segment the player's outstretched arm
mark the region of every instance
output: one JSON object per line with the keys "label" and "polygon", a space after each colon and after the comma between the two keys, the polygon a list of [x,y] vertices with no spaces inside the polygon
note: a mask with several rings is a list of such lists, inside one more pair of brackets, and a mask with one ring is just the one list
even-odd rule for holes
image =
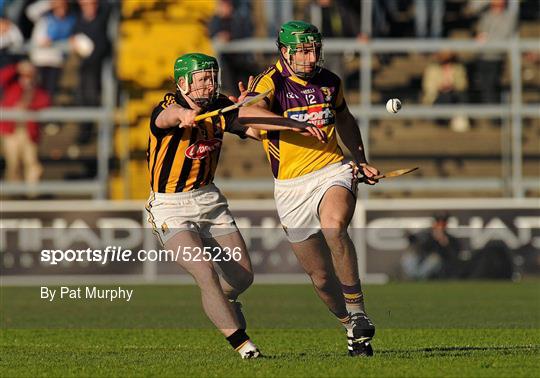
{"label": "player's outstretched arm", "polygon": [[164,110],[160,113],[155,122],[157,127],[160,128],[165,129],[173,127],[191,127],[195,125],[195,118],[197,114],[197,111],[191,109],[187,109],[177,104],[171,104]]}
{"label": "player's outstretched arm", "polygon": [[379,173],[378,169],[370,165],[367,160],[360,130],[354,117],[349,110],[347,106],[342,111],[337,114],[336,124],[336,128],[343,142],[352,155],[354,160],[359,166],[362,171],[363,176],[366,177],[365,183],[372,185],[379,181],[375,179],[371,180],[368,178],[378,175]]}
{"label": "player's outstretched arm", "polygon": [[240,108],[238,121],[243,125],[254,129],[272,131],[295,131],[309,136],[313,136],[323,143],[327,142],[327,136],[322,130],[306,122],[300,122],[292,119],[279,116],[259,106],[250,106],[252,107]]}
{"label": "player's outstretched arm", "polygon": [[[247,136],[254,139],[260,140],[260,130],[274,131],[295,131],[307,136],[313,136],[323,143],[327,142],[327,135],[321,130],[308,123],[300,122],[287,118],[282,117],[268,110],[268,104],[263,99],[259,102],[248,107],[243,107],[239,109],[237,121],[243,126],[249,128],[245,131]],[[249,76],[247,88],[241,81],[238,83],[239,97],[229,96],[229,99],[234,102],[242,101],[250,97],[248,88],[252,87],[254,77]]]}

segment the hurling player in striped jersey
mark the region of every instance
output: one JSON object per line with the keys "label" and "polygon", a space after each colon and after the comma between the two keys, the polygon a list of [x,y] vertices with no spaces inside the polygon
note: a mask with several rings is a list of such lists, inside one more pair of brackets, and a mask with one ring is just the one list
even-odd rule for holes
{"label": "hurling player in striped jersey", "polygon": [[[311,279],[317,293],[333,314],[340,320],[347,330],[349,355],[354,356],[370,356],[374,353],[370,342],[376,330],[365,311],[355,248],[347,230],[355,210],[357,180],[361,179],[364,183],[372,185],[378,181],[374,177],[380,172],[366,160],[361,134],[357,124],[350,112],[343,96],[343,84],[338,76],[320,66],[322,50],[322,36],[314,25],[301,21],[290,21],[281,26],[277,42],[280,56],[277,62],[255,78],[248,90],[250,96],[270,91],[257,105],[278,115],[312,124],[325,131],[329,141],[325,144],[320,144],[299,134],[288,131],[260,131],[259,134],[274,176],[276,205],[281,222],[298,260]],[[338,143],[337,132],[354,159],[350,162],[345,162],[343,153]]]}
{"label": "hurling player in striped jersey", "polygon": [[200,289],[204,311],[242,358],[257,358],[261,353],[245,332],[246,322],[236,298],[252,284],[253,276],[251,264],[244,241],[229,210],[227,201],[213,182],[214,175],[218,162],[224,133],[229,132],[244,138],[254,134],[253,128],[273,130],[288,130],[312,136],[320,141],[324,140],[323,132],[309,124],[279,117],[269,111],[256,107],[244,107],[195,122],[195,116],[200,113],[224,108],[234,103],[219,92],[219,67],[216,58],[204,54],[190,53],[177,58],[174,68],[174,77],[177,88],[176,93],[167,93],[151,114],[147,155],[151,192],[146,208],[155,234],[164,247],[176,254],[176,262],[194,278]]}

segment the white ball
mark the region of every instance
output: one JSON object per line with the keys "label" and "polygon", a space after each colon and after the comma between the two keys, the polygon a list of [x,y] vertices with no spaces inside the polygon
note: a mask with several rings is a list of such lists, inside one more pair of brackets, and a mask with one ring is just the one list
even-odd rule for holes
{"label": "white ball", "polygon": [[389,113],[397,113],[401,108],[401,102],[399,99],[395,98],[393,99],[389,99],[386,104],[386,108]]}
{"label": "white ball", "polygon": [[81,57],[86,58],[90,56],[94,50],[95,47],[93,41],[86,35],[82,33],[78,33],[80,34],[76,34],[73,38],[75,46],[75,50]]}

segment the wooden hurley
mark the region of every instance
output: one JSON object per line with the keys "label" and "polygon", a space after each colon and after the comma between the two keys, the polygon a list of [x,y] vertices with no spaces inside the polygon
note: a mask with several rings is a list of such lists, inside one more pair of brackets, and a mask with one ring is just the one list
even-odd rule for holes
{"label": "wooden hurley", "polygon": [[263,99],[271,91],[269,90],[259,94],[253,97],[247,99],[241,102],[228,106],[224,108],[201,114],[195,117],[195,121],[200,121],[204,119],[213,117],[215,116],[241,107],[253,105]]}
{"label": "wooden hurley", "polygon": [[419,167],[416,167],[412,168],[400,169],[388,172],[384,174],[380,174],[370,178],[366,177],[366,179],[379,179],[395,177],[401,176],[412,172],[418,169],[419,169]]}

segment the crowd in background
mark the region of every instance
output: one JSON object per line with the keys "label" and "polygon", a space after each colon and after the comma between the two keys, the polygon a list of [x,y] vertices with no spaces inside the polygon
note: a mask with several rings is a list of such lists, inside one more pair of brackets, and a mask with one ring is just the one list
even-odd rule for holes
{"label": "crowd in background", "polygon": [[[0,0],[0,7],[0,74],[1,96],[0,105],[4,108],[38,110],[54,104],[59,105],[59,82],[65,70],[67,59],[76,60],[78,84],[72,88],[71,101],[66,105],[87,106],[99,106],[101,102],[101,73],[104,60],[109,54],[110,44],[107,32],[109,11],[107,2],[95,0],[79,0],[75,3],[64,0],[40,0],[36,1],[8,0]],[[35,122],[0,121],[0,132],[5,163],[5,180],[10,181],[18,181],[23,179],[28,183],[34,183],[38,181],[42,171],[38,158],[37,147],[40,135],[39,125]],[[78,143],[82,145],[90,141],[94,124],[84,122],[80,128]]]}
{"label": "crowd in background", "polygon": [[[101,80],[103,64],[111,51],[108,28],[111,9],[121,3],[115,0],[0,0],[0,59],[1,107],[37,110],[49,106],[99,106],[101,102]],[[213,17],[207,21],[209,37],[222,43],[247,38],[276,38],[281,23],[294,19],[302,19],[317,24],[325,38],[351,38],[363,43],[382,38],[448,38],[456,29],[468,31],[468,37],[481,42],[507,40],[517,33],[518,19],[539,20],[540,4],[537,0],[506,1],[502,0],[372,0],[370,16],[363,14],[362,2],[358,0],[216,0],[216,9]],[[460,103],[497,103],[505,101],[500,80],[504,67],[505,53],[479,53],[472,66],[460,61],[460,56],[450,51],[442,51],[432,55],[418,87],[413,89],[418,101],[426,105]],[[0,126],[5,167],[5,178],[12,181],[24,179],[28,182],[36,182],[42,170],[37,159],[37,148],[40,127],[35,122],[2,122]],[[255,52],[221,55],[223,89],[227,92],[236,93],[237,82],[259,72],[271,62]],[[356,65],[347,71],[343,56],[326,54],[325,65],[343,75],[347,88],[359,88],[358,57],[352,57]],[[77,140],[77,145],[85,145],[94,141],[95,128],[92,123],[80,124]],[[76,80],[66,97],[66,87],[60,84],[70,66]],[[468,129],[468,120],[463,116],[451,120],[452,129],[464,131]],[[392,54],[379,54],[383,66],[391,61]],[[530,58],[540,61],[540,56],[532,54]]]}
{"label": "crowd in background", "polygon": [[75,54],[80,58],[79,72],[81,79],[76,92],[76,105],[97,105],[99,100],[102,64],[110,49],[110,43],[107,34],[107,25],[109,13],[108,2],[93,0],[80,0],[76,2],[65,0],[28,0],[22,1],[0,0],[1,40],[2,57],[0,67],[5,67],[23,60],[28,60],[36,67],[40,80],[40,85],[53,99],[58,93],[58,85],[66,61],[70,55]]}
{"label": "crowd in background", "polygon": [[[306,20],[317,25],[325,38],[354,38],[363,44],[374,38],[448,38],[454,29],[469,30],[469,39],[475,39],[480,43],[509,40],[517,33],[518,18],[539,20],[540,4],[534,0],[513,1],[499,0],[472,0],[464,1],[426,0],[383,0],[371,1],[372,14],[368,16],[362,14],[363,8],[360,0],[295,0],[253,2],[248,0],[218,0],[216,13],[209,24],[209,35],[222,42],[238,39],[256,37],[276,38],[279,25],[293,18]],[[433,54],[432,61],[424,76],[423,94],[419,96],[425,104],[471,102],[498,103],[503,101],[500,85],[505,55],[501,53],[481,53],[473,67],[467,67],[451,52]],[[246,67],[252,67],[253,57],[245,54],[225,54],[222,58],[233,80],[226,80],[224,87],[228,90],[233,90],[238,79],[247,77]],[[332,70],[343,65],[342,58],[325,55],[325,64]],[[357,70],[353,70],[353,77],[349,78],[343,73],[352,86],[358,83]],[[476,94],[471,99],[465,92],[473,88]],[[440,73],[444,77],[432,82],[432,78]],[[381,58],[387,64],[388,58],[383,54]]]}
{"label": "crowd in background", "polygon": [[[476,32],[476,37],[485,32],[486,39],[506,38],[515,28],[517,17],[524,20],[537,20],[540,6],[536,0],[387,0],[370,0],[371,15],[362,15],[364,8],[361,0],[284,0],[278,1],[216,0],[216,16],[236,20],[229,25],[236,33],[233,38],[244,38],[248,37],[273,38],[278,34],[280,24],[292,19],[300,19],[316,24],[326,38],[357,38],[361,40],[372,38],[447,38],[453,29],[460,28]],[[496,30],[490,27],[494,18],[499,26]],[[223,6],[231,8],[223,14]]]}

